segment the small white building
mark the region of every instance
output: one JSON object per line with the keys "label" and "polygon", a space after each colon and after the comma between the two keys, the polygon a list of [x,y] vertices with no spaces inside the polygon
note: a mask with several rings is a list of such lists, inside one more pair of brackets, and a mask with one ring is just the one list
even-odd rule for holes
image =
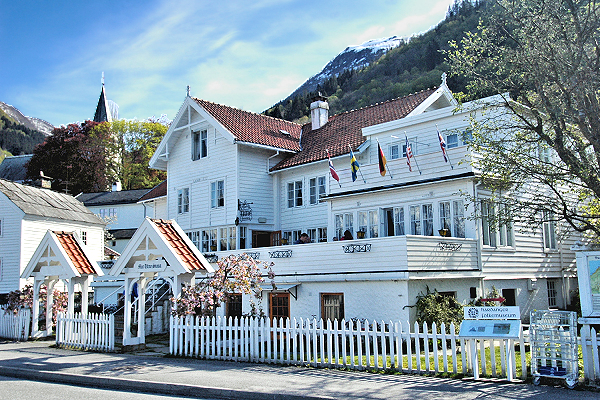
{"label": "small white building", "polygon": [[[167,218],[176,220],[208,260],[246,251],[258,260],[273,263],[278,291],[265,290],[263,302],[267,314],[272,316],[414,320],[415,297],[429,288],[466,302],[487,294],[494,286],[507,300],[507,305],[519,305],[525,320],[533,308],[565,307],[570,300],[569,291],[575,288],[575,260],[568,241],[557,241],[557,225],[524,233],[519,225],[492,226],[486,218],[471,218],[477,210],[493,213],[486,200],[492,194],[478,183],[479,171],[464,160],[473,155],[467,146],[471,134],[469,119],[478,103],[468,104],[457,112],[455,100],[444,82],[441,87],[329,117],[326,99],[318,98],[311,104],[312,122],[304,126],[228,107],[188,96],[151,160],[150,167],[168,171]],[[379,173],[379,146],[387,159],[386,175]],[[354,180],[351,173],[351,150],[361,168]],[[308,233],[311,243],[293,246],[302,233]],[[339,177],[339,182],[331,177],[328,153]],[[442,153],[439,136],[445,141],[448,162]],[[469,203],[461,193],[467,193],[478,199],[475,203]],[[227,310],[248,311],[245,304]],[[344,232],[349,230],[352,240],[343,240]]]}
{"label": "small white building", "polygon": [[0,179],[0,295],[5,295],[12,291],[20,289],[27,283],[26,279],[20,279],[21,275],[48,230],[70,232],[77,234],[92,259],[97,260],[103,259],[104,227],[105,223],[89,210],[79,201],[69,195]]}

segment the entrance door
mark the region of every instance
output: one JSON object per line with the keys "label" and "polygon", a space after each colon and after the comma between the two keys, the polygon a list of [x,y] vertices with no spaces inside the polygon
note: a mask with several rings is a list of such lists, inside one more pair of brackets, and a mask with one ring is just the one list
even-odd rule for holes
{"label": "entrance door", "polygon": [[281,231],[256,231],[252,230],[252,247],[255,248],[262,247],[277,246],[281,245]]}
{"label": "entrance door", "polygon": [[384,236],[390,237],[395,235],[394,227],[394,213],[392,208],[388,208],[390,209],[384,209],[383,212]]}
{"label": "entrance door", "polygon": [[290,314],[290,308],[289,310],[290,302],[290,293],[270,293],[270,317],[271,319],[275,318],[279,321],[279,318],[289,318]]}

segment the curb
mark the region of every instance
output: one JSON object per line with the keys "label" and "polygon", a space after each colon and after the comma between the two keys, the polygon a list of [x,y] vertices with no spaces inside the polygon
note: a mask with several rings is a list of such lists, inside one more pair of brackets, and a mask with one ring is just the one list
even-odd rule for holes
{"label": "curb", "polygon": [[0,366],[0,375],[15,378],[33,381],[68,384],[78,386],[141,393],[171,395],[199,398],[230,399],[239,399],[260,400],[264,399],[279,400],[331,400],[331,397],[306,396],[290,394],[255,392],[223,388],[218,388],[183,384],[148,381],[142,381],[120,378],[73,374],[50,371],[41,371],[25,368]]}

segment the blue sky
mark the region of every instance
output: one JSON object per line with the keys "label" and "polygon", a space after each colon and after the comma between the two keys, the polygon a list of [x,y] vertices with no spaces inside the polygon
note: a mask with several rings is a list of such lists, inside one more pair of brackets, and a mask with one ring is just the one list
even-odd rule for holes
{"label": "blue sky", "polygon": [[357,1],[353,0],[312,2],[279,0],[229,1],[177,0],[61,1],[0,0],[0,101],[13,105],[26,115],[44,119],[56,126],[93,118],[101,87],[101,76],[104,71],[107,96],[118,104],[121,119],[143,119],[164,114],[173,119],[186,95],[186,86],[190,84],[192,96],[260,113],[289,94],[345,48],[373,39],[392,36],[410,36],[427,30],[442,20],[452,0],[391,1],[387,0]]}

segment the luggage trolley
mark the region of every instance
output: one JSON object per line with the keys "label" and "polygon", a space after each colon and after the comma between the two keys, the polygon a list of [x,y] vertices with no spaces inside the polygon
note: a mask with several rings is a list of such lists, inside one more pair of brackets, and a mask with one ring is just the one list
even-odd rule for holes
{"label": "luggage trolley", "polygon": [[578,368],[577,318],[576,312],[566,311],[554,311],[544,310],[540,311],[532,310],[530,316],[531,367],[531,372],[534,378],[534,384],[538,386],[542,377],[565,379],[566,385],[571,389],[577,385],[579,379]]}

